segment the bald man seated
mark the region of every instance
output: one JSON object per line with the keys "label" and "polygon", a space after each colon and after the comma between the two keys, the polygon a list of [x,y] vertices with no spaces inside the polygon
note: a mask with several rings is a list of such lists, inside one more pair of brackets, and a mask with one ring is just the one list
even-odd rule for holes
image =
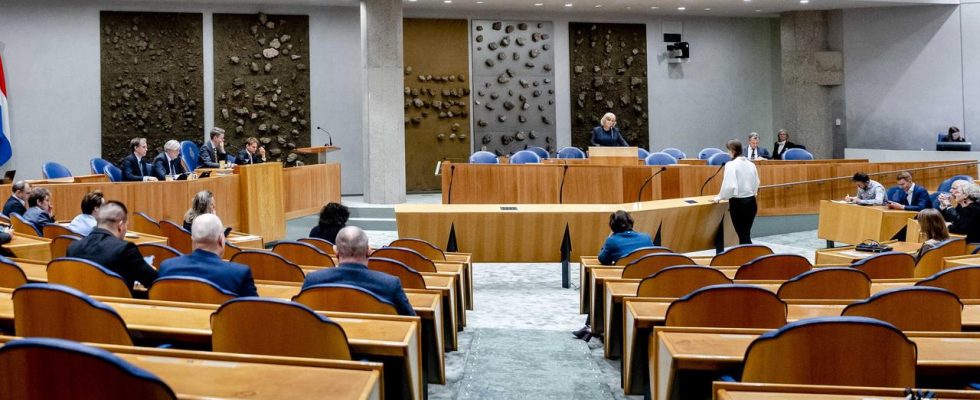
{"label": "bald man seated", "polygon": [[224,227],[218,217],[213,214],[202,214],[193,220],[191,230],[193,253],[169,259],[160,264],[159,278],[180,276],[202,278],[225,290],[234,293],[237,297],[250,296],[258,296],[250,268],[242,264],[224,261],[221,257],[225,247]]}
{"label": "bald man seated", "polygon": [[327,268],[313,272],[307,275],[303,285],[303,289],[320,284],[341,284],[362,288],[393,304],[400,315],[416,315],[404,291],[398,278],[378,271],[368,270],[367,265],[370,248],[367,236],[363,230],[354,226],[348,226],[338,232],[334,248],[340,263],[336,268]]}
{"label": "bald man seated", "polygon": [[157,276],[157,271],[144,261],[143,257],[135,244],[124,240],[128,227],[128,210],[123,203],[116,201],[109,201],[100,206],[96,214],[97,225],[88,236],[71,244],[67,250],[67,256],[85,259],[96,263],[118,274],[125,280],[128,287],[136,294],[133,283],[138,282],[148,289]]}

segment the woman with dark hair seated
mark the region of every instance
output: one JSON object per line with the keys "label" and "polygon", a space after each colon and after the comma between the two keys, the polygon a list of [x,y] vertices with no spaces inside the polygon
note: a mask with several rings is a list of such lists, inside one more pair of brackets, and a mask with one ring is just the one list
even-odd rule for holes
{"label": "woman with dark hair seated", "polygon": [[959,128],[955,127],[950,127],[946,136],[943,141],[948,142],[965,142],[965,135],[962,134]]}
{"label": "woman with dark hair seated", "polygon": [[920,225],[921,234],[924,240],[920,249],[916,255],[914,260],[918,261],[926,251],[937,246],[944,241],[949,239],[949,232],[945,221],[939,211],[935,209],[924,209],[918,212],[917,219]]}
{"label": "woman with dark hair seated", "polygon": [[347,207],[338,203],[330,202],[322,208],[319,217],[318,225],[312,228],[309,234],[310,238],[318,238],[326,240],[335,244],[337,233],[344,228],[350,216],[350,213]]}

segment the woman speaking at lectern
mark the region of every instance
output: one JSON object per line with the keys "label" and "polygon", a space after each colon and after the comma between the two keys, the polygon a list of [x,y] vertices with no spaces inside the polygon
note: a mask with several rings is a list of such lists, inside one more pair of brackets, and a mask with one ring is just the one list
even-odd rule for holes
{"label": "woman speaking at lectern", "polygon": [[622,136],[619,129],[615,127],[616,123],[616,116],[612,113],[607,113],[600,119],[600,126],[594,128],[592,134],[590,141],[591,146],[626,147],[629,145]]}

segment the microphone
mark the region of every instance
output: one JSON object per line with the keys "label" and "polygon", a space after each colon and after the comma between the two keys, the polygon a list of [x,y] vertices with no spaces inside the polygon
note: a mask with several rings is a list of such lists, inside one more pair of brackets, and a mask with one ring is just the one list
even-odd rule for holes
{"label": "microphone", "polygon": [[332,146],[332,137],[330,133],[319,126],[317,126],[316,129],[321,131],[328,135],[328,141],[327,146]]}
{"label": "microphone", "polygon": [[724,162],[716,171],[716,172],[709,177],[703,184],[700,189],[699,194],[700,195],[698,196],[703,195],[703,191],[706,186],[718,173],[722,171],[727,162]]}
{"label": "microphone", "polygon": [[454,180],[455,165],[451,165],[450,168],[451,172],[450,177],[450,181],[449,183],[447,193],[448,191],[447,200],[447,204],[453,204],[451,203],[452,197],[452,191]]}
{"label": "microphone", "polygon": [[644,181],[639,190],[637,196],[637,202],[640,202],[642,197],[643,190],[645,189],[646,185],[650,183],[651,182],[653,178],[667,170],[667,168],[665,167],[661,167],[661,169],[652,175],[647,179]]}
{"label": "microphone", "polygon": [[563,168],[563,172],[560,184],[559,193],[559,204],[563,204],[563,188],[565,181],[566,175],[569,167],[568,166],[567,161],[565,161],[564,164]]}

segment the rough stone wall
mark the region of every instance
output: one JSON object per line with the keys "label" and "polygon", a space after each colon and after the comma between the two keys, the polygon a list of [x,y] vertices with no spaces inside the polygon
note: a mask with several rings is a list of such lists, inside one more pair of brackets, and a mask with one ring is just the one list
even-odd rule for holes
{"label": "rough stone wall", "polygon": [[267,160],[276,160],[290,165],[315,162],[315,155],[302,155],[292,152],[296,147],[310,147],[309,96],[310,88],[309,65],[309,16],[295,16],[255,14],[214,14],[215,125],[225,128],[229,154],[236,153],[244,147],[244,139],[254,135],[266,149]]}
{"label": "rough stone wall", "polygon": [[592,131],[604,114],[610,111],[616,115],[617,125],[630,145],[646,148],[649,143],[647,95],[647,61],[645,24],[619,24],[569,23],[572,104],[571,109],[572,146],[586,149],[589,145]]}
{"label": "rough stone wall", "polygon": [[490,20],[473,20],[472,25],[473,113],[475,121],[474,134],[476,138],[473,142],[474,150],[487,150],[501,155],[516,152],[530,146],[540,146],[554,153],[556,144],[555,132],[553,24],[549,22],[533,22]]}
{"label": "rough stone wall", "polygon": [[203,96],[202,13],[186,13],[109,12],[104,10],[100,15],[101,27],[101,68],[102,158],[118,164],[129,152],[129,141],[135,137],[146,137],[151,150],[149,156],[154,156],[168,139],[187,140],[199,139],[203,130]]}

